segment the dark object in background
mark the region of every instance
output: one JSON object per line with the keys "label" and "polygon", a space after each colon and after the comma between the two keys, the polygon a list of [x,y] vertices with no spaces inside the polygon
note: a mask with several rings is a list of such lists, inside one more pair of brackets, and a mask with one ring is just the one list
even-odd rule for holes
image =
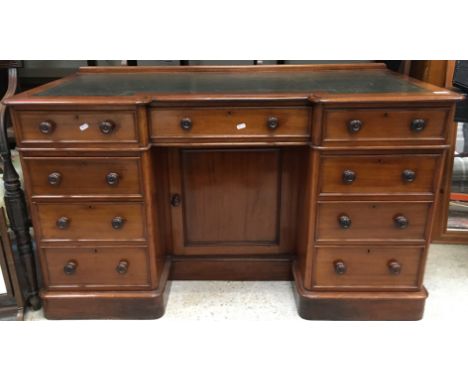
{"label": "dark object in background", "polygon": [[468,61],[458,60],[460,61],[456,61],[453,80],[452,82],[453,86],[461,90],[461,93],[466,97],[462,100],[457,102],[455,117],[455,122],[468,122]]}
{"label": "dark object in background", "polygon": [[468,123],[468,91],[466,92],[462,92],[462,93],[465,97],[465,99],[457,102],[456,106],[455,117],[455,121],[457,122],[461,122]]}
{"label": "dark object in background", "polygon": [[384,60],[380,61],[375,61],[377,62],[381,62],[385,64],[389,70],[391,70],[397,72],[400,70],[401,65],[402,61],[400,60]]}
{"label": "dark object in background", "polygon": [[15,241],[19,252],[18,274],[25,277],[20,278],[26,282],[22,286],[24,298],[35,310],[41,308],[41,301],[38,292],[37,274],[34,254],[30,232],[31,225],[24,194],[18,174],[13,164],[10,149],[10,144],[8,138],[8,125],[6,117],[7,113],[6,106],[2,102],[13,95],[17,88],[17,69],[22,65],[22,61],[0,61],[0,68],[6,68],[8,71],[8,83],[7,90],[0,103],[0,154],[3,166],[4,203],[9,220],[11,230],[14,232]]}
{"label": "dark object in background", "polygon": [[454,86],[463,89],[468,90],[468,61],[464,61],[460,60],[461,61],[456,61],[453,82],[452,82]]}
{"label": "dark object in background", "polygon": [[468,193],[468,61],[456,61],[452,85],[457,88],[465,95],[465,99],[457,102],[455,114],[455,121],[464,123],[458,124],[457,145],[457,150],[454,157],[453,169],[451,181],[451,192],[448,221],[448,227],[453,229],[468,230],[468,204],[466,200],[463,196]]}

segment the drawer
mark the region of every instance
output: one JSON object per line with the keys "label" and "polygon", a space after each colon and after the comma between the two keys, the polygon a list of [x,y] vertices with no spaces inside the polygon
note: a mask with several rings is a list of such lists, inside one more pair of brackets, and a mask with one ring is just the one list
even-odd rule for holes
{"label": "drawer", "polygon": [[45,158],[29,157],[23,159],[23,168],[30,185],[29,189],[32,196],[84,196],[95,195],[116,196],[121,195],[142,197],[142,189],[139,158],[115,158],[77,157]]}
{"label": "drawer", "polygon": [[402,154],[398,155],[325,155],[321,157],[320,170],[321,177],[320,188],[321,194],[349,195],[356,194],[370,194],[387,195],[399,193],[408,194],[434,194],[437,177],[436,171],[439,167],[441,159],[440,155],[432,154],[416,155]]}
{"label": "drawer", "polygon": [[65,144],[71,145],[80,144],[135,143],[138,141],[136,128],[135,113],[130,111],[126,112],[122,111],[90,112],[70,112],[52,111],[48,112],[38,111],[19,112],[19,122],[18,141],[21,143],[30,144],[32,143],[44,145]]}
{"label": "drawer", "polygon": [[323,126],[323,145],[337,145],[341,144],[352,145],[382,145],[407,144],[415,145],[434,144],[444,144],[446,137],[446,123],[449,113],[449,109],[419,108],[409,110],[387,109],[361,109],[329,110],[324,113]]}
{"label": "drawer", "polygon": [[276,138],[285,140],[292,139],[307,139],[310,133],[309,109],[304,108],[185,108],[183,109],[152,109],[151,114],[151,136],[152,140],[185,139],[202,138],[206,139],[258,137],[263,138]]}
{"label": "drawer", "polygon": [[144,241],[146,237],[144,207],[144,203],[102,203],[91,202],[87,203],[34,203],[38,225],[40,229],[40,240],[45,241]]}
{"label": "drawer", "polygon": [[316,249],[313,273],[313,288],[346,289],[413,289],[419,287],[419,276],[422,266],[423,248],[411,247],[320,247]]}
{"label": "drawer", "polygon": [[149,286],[149,277],[147,251],[145,247],[112,248],[112,247],[87,247],[83,248],[42,248],[42,252],[46,266],[46,274],[49,287],[58,287],[62,286],[79,288],[84,287],[90,288],[110,286],[124,287]]}
{"label": "drawer", "polygon": [[327,202],[318,202],[316,241],[320,242],[333,241],[375,241],[384,240],[407,241],[424,241],[426,237],[426,229],[431,203],[421,202]]}

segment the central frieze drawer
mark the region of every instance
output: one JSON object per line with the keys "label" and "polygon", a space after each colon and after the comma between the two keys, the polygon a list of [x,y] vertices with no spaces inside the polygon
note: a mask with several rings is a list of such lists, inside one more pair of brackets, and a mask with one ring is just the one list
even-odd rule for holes
{"label": "central frieze drawer", "polygon": [[353,109],[329,110],[324,113],[324,124],[323,139],[324,145],[393,145],[403,143],[414,145],[443,144],[446,138],[446,124],[449,109],[419,108],[409,110],[387,109]]}
{"label": "central frieze drawer", "polygon": [[316,247],[315,260],[313,267],[313,284],[315,288],[340,289],[416,289],[419,285],[419,276],[422,265],[423,248],[413,247],[373,247]]}
{"label": "central frieze drawer", "polygon": [[182,109],[152,109],[151,114],[151,138],[156,141],[160,139],[182,139],[205,138],[205,139],[226,137],[233,138],[252,137],[289,139],[308,138],[310,133],[309,109],[303,108],[189,108]]}
{"label": "central frieze drawer", "polygon": [[320,187],[320,194],[338,195],[371,194],[386,195],[399,193],[410,194],[434,194],[437,177],[436,171],[439,167],[440,155],[432,154],[397,154],[393,155],[325,155],[321,156],[320,171],[321,176]]}
{"label": "central frieze drawer", "polygon": [[351,202],[319,202],[317,217],[317,241],[321,242],[340,241],[377,241],[381,240],[408,241],[424,241],[426,237],[426,229],[431,203],[421,202]]}
{"label": "central frieze drawer", "polygon": [[35,158],[24,158],[24,171],[28,173],[28,179],[32,196],[106,195],[142,196],[142,189],[140,171],[140,158],[111,158],[83,157]]}
{"label": "central frieze drawer", "polygon": [[146,237],[144,218],[144,203],[100,203],[90,202],[88,203],[36,203],[35,208],[40,228],[40,237],[42,241],[71,241],[75,240],[86,241],[144,241]]}
{"label": "central frieze drawer", "polygon": [[135,143],[138,141],[136,127],[136,116],[134,112],[130,111],[110,111],[106,112],[102,111],[90,112],[53,111],[49,112],[39,111],[25,111],[18,114],[19,118],[18,141],[22,143],[48,145],[59,144],[76,145],[74,144],[111,143],[117,144],[128,143]]}
{"label": "central frieze drawer", "polygon": [[116,286],[120,289],[133,286],[147,286],[149,282],[149,274],[147,262],[147,249],[143,247],[123,247],[86,247],[82,248],[42,248],[47,270],[48,285],[52,287],[95,287]]}

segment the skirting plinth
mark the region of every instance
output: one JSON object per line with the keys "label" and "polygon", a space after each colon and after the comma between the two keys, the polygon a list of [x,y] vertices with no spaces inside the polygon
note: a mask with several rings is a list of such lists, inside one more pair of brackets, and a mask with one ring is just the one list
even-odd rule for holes
{"label": "skirting plinth", "polygon": [[425,288],[414,292],[321,292],[306,290],[303,286],[303,281],[294,264],[293,269],[294,280],[293,282],[298,314],[303,318],[309,320],[420,320],[423,315],[425,303],[428,294]]}

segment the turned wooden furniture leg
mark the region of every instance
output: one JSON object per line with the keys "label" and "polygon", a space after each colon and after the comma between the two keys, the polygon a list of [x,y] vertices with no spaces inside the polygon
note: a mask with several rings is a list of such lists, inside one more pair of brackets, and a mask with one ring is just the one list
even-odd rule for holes
{"label": "turned wooden furniture leg", "polygon": [[[20,260],[19,269],[23,272],[26,283],[25,288],[25,298],[35,311],[41,307],[41,302],[38,293],[37,278],[30,230],[31,224],[29,219],[24,195],[18,175],[13,165],[7,138],[6,123],[6,106],[2,103],[0,106],[0,152],[3,162],[3,176],[5,192],[4,197],[5,205],[11,228],[15,234]],[[8,68],[8,89],[2,101],[15,93],[17,85],[17,68]]]}

